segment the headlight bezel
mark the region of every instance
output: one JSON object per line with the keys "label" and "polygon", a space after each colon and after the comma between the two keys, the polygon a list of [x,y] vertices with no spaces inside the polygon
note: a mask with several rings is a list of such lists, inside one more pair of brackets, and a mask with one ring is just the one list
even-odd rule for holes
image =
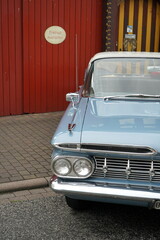
{"label": "headlight bezel", "polygon": [[76,171],[76,164],[82,162],[80,161],[85,161],[87,163],[89,163],[90,167],[93,168],[92,162],[88,159],[86,160],[86,158],[82,158],[84,159],[80,158],[80,159],[76,159],[74,162],[73,166],[73,170],[78,177],[87,178],[89,174],[90,177],[90,173],[93,171],[91,169],[90,172],[88,174],[84,175],[83,176],[78,173],[78,171]]}
{"label": "headlight bezel", "polygon": [[[57,159],[53,162],[52,167],[53,169],[54,167],[54,173],[58,176],[67,176],[71,171],[72,167],[69,161],[68,162],[68,158],[67,160],[64,156],[63,158]],[[64,163],[67,163],[69,167],[68,168],[68,172],[64,174],[57,173],[59,172],[55,169],[55,165],[59,162],[57,161],[64,161]]]}
{"label": "headlight bezel", "polygon": [[[90,157],[83,156],[79,156],[75,155],[77,156],[65,155],[57,155],[59,156],[52,157],[51,167],[52,171],[57,177],[64,178],[68,178],[81,179],[85,179],[91,176],[94,171],[95,167],[95,165],[94,160]],[[80,160],[84,160],[90,163],[88,164],[91,166],[91,170],[90,171],[86,176],[82,176],[78,175],[74,169],[74,167],[77,161],[82,161]],[[66,174],[68,175],[62,175],[55,171],[54,167],[56,162],[61,159],[65,159],[66,160],[70,163],[71,167],[71,170]]]}

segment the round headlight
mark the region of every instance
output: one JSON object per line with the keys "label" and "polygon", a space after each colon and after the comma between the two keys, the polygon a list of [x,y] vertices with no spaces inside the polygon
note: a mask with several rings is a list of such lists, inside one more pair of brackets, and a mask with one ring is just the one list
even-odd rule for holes
{"label": "round headlight", "polygon": [[74,167],[74,171],[78,176],[82,177],[86,177],[88,176],[92,173],[92,169],[93,170],[91,161],[90,161],[86,159],[78,159],[74,164],[73,169]]}
{"label": "round headlight", "polygon": [[55,173],[55,174],[64,176],[70,173],[72,167],[71,166],[70,162],[66,159],[57,159],[55,163],[53,165],[53,169]]}

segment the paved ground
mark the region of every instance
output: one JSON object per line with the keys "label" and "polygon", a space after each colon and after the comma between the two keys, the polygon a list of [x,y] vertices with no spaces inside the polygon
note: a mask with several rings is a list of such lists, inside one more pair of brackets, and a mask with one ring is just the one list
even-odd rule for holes
{"label": "paved ground", "polygon": [[50,156],[52,151],[52,147],[50,143],[53,134],[64,112],[53,112],[55,113],[34,114],[14,116],[0,117],[0,187],[8,183],[8,185],[11,183],[22,182],[26,181],[30,183],[32,179],[34,183],[36,178],[42,180],[52,175],[50,168]]}
{"label": "paved ground", "polygon": [[19,202],[23,201],[32,200],[43,198],[45,197],[56,196],[56,192],[55,194],[49,187],[44,187],[46,188],[41,188],[31,189],[27,190],[17,191],[6,193],[0,194],[0,205],[14,202]]}

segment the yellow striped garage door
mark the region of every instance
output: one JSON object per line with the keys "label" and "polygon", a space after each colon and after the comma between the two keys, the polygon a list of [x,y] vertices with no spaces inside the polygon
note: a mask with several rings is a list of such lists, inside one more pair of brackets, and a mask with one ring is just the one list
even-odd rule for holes
{"label": "yellow striped garage door", "polygon": [[120,0],[119,11],[118,36],[118,50],[121,51],[127,50],[156,52],[160,51],[160,0]]}

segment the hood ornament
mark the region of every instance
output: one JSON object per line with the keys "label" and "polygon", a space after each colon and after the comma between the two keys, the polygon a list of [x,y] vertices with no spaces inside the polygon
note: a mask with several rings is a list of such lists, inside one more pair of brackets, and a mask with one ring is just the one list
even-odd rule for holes
{"label": "hood ornament", "polygon": [[74,113],[71,121],[68,125],[68,131],[70,131],[70,132],[75,128],[76,124],[74,122],[77,112],[76,110]]}
{"label": "hood ornament", "polygon": [[69,124],[68,125],[68,130],[71,131],[75,128],[76,124],[71,124],[73,123]]}

